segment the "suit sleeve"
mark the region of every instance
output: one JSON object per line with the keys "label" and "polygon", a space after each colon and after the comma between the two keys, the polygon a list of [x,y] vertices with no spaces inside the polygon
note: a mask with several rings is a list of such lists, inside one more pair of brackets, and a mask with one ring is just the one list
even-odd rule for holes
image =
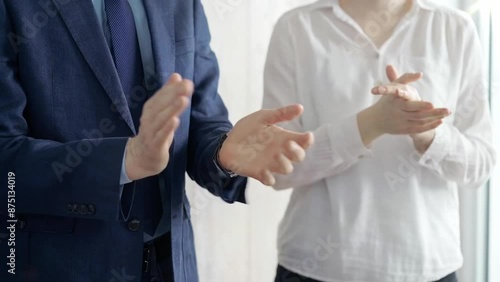
{"label": "suit sleeve", "polygon": [[[41,140],[30,137],[30,130],[28,122],[24,115],[27,102],[27,96],[19,79],[18,55],[11,44],[7,35],[15,34],[4,1],[0,1],[0,61],[0,177],[5,180],[10,171],[16,175],[16,213],[88,218],[107,220],[117,220],[119,213],[119,202],[121,190],[119,183],[122,160],[127,138],[120,138],[77,140],[66,143],[61,143],[50,140]],[[6,215],[6,205],[1,204],[0,214]],[[2,198],[8,194],[3,188]]]}
{"label": "suit sleeve", "polygon": [[220,170],[213,159],[221,137],[233,128],[228,119],[228,112],[221,98],[217,93],[219,76],[218,62],[215,55],[210,47],[210,35],[207,20],[202,5],[199,0],[195,0],[194,9],[196,46],[195,53],[194,79],[195,91],[192,100],[192,104],[189,145],[188,150],[188,160],[187,171],[190,177],[196,181],[199,185],[207,189],[213,194],[220,197],[229,204],[235,201],[245,202],[245,191],[247,179],[243,177],[230,178],[227,174]]}

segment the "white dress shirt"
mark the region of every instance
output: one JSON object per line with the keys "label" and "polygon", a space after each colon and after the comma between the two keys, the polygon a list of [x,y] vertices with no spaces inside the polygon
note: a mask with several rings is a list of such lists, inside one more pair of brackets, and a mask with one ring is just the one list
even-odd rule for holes
{"label": "white dress shirt", "polygon": [[[275,189],[294,188],[286,214],[280,225],[278,244],[280,264],[291,271],[320,281],[343,282],[425,282],[437,280],[459,269],[463,262],[460,245],[458,188],[478,188],[486,182],[496,161],[492,138],[492,127],[483,75],[480,43],[472,20],[464,13],[426,1],[415,0],[411,10],[400,22],[390,39],[378,49],[355,21],[340,8],[337,0],[324,0],[288,12],[277,23],[270,45],[265,71],[265,89],[263,106],[267,108],[296,103],[304,104],[305,112],[301,119],[284,125],[290,129],[314,132],[316,140],[303,163],[296,166],[292,175],[278,177]],[[370,94],[372,86],[388,82],[385,72],[387,64],[394,64],[400,72],[423,71],[425,78],[413,84],[423,99],[432,102],[437,107],[448,107],[453,113],[436,131],[435,140],[424,155],[418,154],[409,136],[385,135],[375,141],[370,148],[366,148],[361,140],[356,118],[357,113],[375,103],[381,97]],[[385,17],[395,11],[382,11],[374,16],[370,32],[376,32],[377,21],[382,24]]]}

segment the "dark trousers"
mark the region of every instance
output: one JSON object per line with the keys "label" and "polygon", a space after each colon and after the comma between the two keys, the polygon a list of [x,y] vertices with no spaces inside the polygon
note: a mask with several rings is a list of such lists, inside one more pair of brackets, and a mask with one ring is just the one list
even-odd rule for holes
{"label": "dark trousers", "polygon": [[171,254],[171,239],[170,232],[150,242],[145,243],[143,254],[143,265],[142,282],[174,282],[172,257]]}
{"label": "dark trousers", "polygon": [[[278,264],[276,279],[275,277],[275,282],[320,282],[320,281],[304,277],[290,271],[279,265]],[[456,274],[454,273],[453,273],[435,282],[457,282]]]}

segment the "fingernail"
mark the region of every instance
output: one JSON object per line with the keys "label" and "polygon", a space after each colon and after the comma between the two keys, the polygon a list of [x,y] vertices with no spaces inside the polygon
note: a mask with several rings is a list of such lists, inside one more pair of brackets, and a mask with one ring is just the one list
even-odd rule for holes
{"label": "fingernail", "polygon": [[387,92],[387,88],[383,86],[379,86],[378,89],[379,93],[383,94]]}

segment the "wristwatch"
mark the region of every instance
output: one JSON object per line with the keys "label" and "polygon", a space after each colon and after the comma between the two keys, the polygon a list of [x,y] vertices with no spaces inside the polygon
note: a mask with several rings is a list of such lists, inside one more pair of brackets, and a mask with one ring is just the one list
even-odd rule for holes
{"label": "wristwatch", "polygon": [[218,168],[228,176],[231,178],[233,178],[239,176],[239,175],[234,172],[227,169],[223,167],[220,163],[219,157],[219,153],[225,140],[227,139],[228,135],[228,133],[225,133],[220,137],[217,148],[213,157],[214,162]]}

